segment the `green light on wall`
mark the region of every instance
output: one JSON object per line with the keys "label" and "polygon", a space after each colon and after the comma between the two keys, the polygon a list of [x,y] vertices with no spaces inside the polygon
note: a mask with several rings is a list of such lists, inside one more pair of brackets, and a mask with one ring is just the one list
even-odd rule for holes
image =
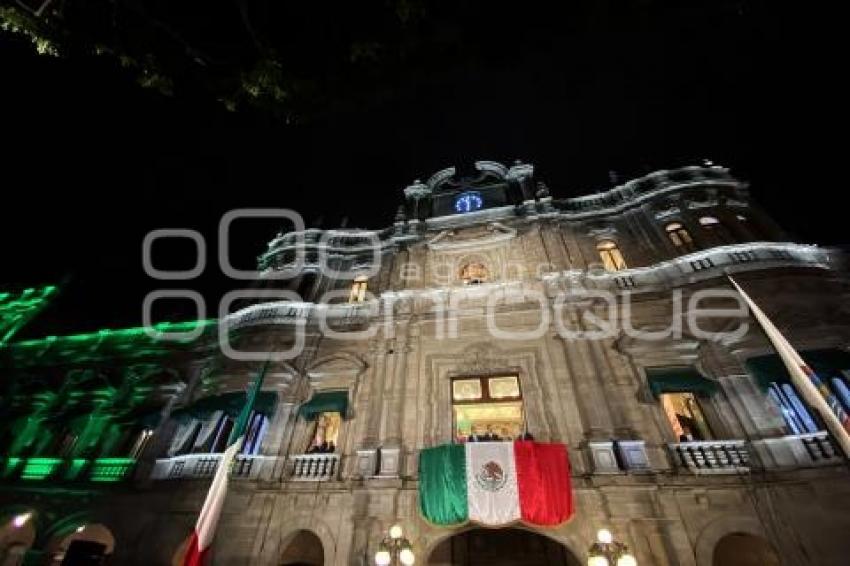
{"label": "green light on wall", "polygon": [[22,461],[22,458],[18,457],[10,457],[5,459],[3,470],[3,477],[9,477],[13,475],[18,468]]}
{"label": "green light on wall", "polygon": [[113,457],[109,458],[99,458],[94,461],[90,473],[90,480],[93,482],[117,482],[124,479],[135,464],[136,460],[132,458],[124,458]]}
{"label": "green light on wall", "polygon": [[87,464],[88,460],[80,458],[76,458],[71,460],[67,471],[65,475],[65,479],[72,480],[77,479],[81,472]]}
{"label": "green light on wall", "polygon": [[43,480],[53,475],[60,465],[62,464],[63,460],[58,458],[29,458],[26,462],[21,473],[21,479],[28,480]]}

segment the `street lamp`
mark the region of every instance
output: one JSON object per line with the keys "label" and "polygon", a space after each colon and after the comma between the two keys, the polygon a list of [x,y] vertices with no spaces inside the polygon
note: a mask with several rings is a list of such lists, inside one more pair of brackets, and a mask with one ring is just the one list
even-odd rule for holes
{"label": "street lamp", "polygon": [[627,545],[614,540],[611,532],[607,529],[600,529],[597,533],[597,541],[593,543],[588,551],[588,558],[587,562],[588,566],[637,566],[637,562],[633,555],[629,553]]}
{"label": "street lamp", "polygon": [[412,549],[412,545],[409,540],[403,537],[403,531],[401,525],[395,524],[389,530],[388,536],[383,539],[379,546],[374,558],[376,566],[388,566],[391,564],[395,565],[412,566],[415,562],[415,555]]}
{"label": "street lamp", "polygon": [[32,517],[32,512],[27,512],[16,515],[13,519],[12,523],[15,528],[20,528],[24,526]]}

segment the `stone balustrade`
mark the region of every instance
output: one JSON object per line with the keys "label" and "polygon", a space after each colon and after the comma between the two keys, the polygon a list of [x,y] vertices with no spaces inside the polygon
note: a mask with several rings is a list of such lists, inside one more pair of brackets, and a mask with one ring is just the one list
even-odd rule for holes
{"label": "stone balustrade", "polygon": [[[158,480],[167,479],[195,479],[212,477],[222,457],[222,453],[198,453],[176,456],[171,458],[157,459],[151,477]],[[254,479],[258,478],[261,470],[267,466],[273,466],[276,458],[268,456],[248,455],[236,455],[231,473],[231,477]]]}
{"label": "stone balustrade", "polygon": [[668,446],[677,469],[697,474],[731,474],[748,472],[750,468],[750,461],[749,452],[744,440],[715,440],[711,441],[700,441],[673,443]]}
{"label": "stone balustrade", "polygon": [[578,270],[565,272],[559,277],[549,279],[550,290],[555,284],[555,291],[560,281],[574,285],[578,283],[588,288],[612,291],[652,290],[666,288],[684,283],[692,283],[713,278],[728,272],[736,272],[775,267],[798,267],[803,266],[827,268],[831,260],[827,250],[813,245],[767,242],[751,242],[710,248],[645,267],[608,272],[601,269],[588,271]]}
{"label": "stone balustrade", "polygon": [[289,457],[288,479],[292,481],[327,481],[337,479],[340,456],[337,454],[320,454],[310,454],[294,455]]}
{"label": "stone balustrade", "polygon": [[815,467],[841,464],[843,459],[840,453],[836,448],[826,431],[795,435],[788,435],[780,437],[757,440],[752,442],[754,449],[767,467],[776,468],[790,468]]}

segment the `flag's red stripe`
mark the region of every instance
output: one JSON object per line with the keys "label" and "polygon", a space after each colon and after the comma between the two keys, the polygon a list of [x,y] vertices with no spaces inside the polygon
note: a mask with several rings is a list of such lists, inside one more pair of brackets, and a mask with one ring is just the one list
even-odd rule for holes
{"label": "flag's red stripe", "polygon": [[533,524],[549,526],[561,524],[572,516],[573,504],[569,462],[565,445],[558,443],[539,443],[531,441],[515,441],[514,449],[521,515],[523,521]]}
{"label": "flag's red stripe", "polygon": [[194,530],[192,536],[184,557],[183,566],[204,566],[208,548],[201,550],[199,547],[198,533]]}

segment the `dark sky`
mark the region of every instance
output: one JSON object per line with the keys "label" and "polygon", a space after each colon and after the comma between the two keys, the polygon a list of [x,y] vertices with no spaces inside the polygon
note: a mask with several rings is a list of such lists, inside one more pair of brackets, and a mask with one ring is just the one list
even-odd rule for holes
{"label": "dark sky", "polygon": [[[823,203],[844,191],[838,142],[830,141],[844,119],[839,36],[830,32],[827,15],[800,11],[803,6],[771,2],[647,2],[620,11],[616,2],[580,18],[527,8],[466,10],[444,27],[455,36],[455,52],[420,61],[354,95],[332,93],[343,104],[293,127],[255,110],[231,113],[202,93],[178,91],[170,98],[140,88],[110,60],[38,57],[26,41],[0,36],[3,167],[2,267],[0,288],[54,282],[70,276],[61,299],[24,333],[31,336],[139,324],[144,293],[165,285],[146,279],[141,266],[141,241],[154,228],[194,228],[207,235],[214,254],[217,221],[224,212],[236,207],[285,207],[297,210],[311,223],[320,217],[327,228],[350,216],[349,227],[383,227],[392,220],[404,186],[443,167],[479,159],[531,161],[556,196],[571,196],[607,188],[609,169],[627,178],[645,171],[695,163],[708,156],[751,181],[755,197],[803,242],[845,244],[845,210]],[[277,228],[269,222],[239,225],[234,236],[234,262],[248,269]],[[213,260],[201,280],[178,285],[201,289],[213,302],[221,291],[240,286],[224,280]],[[175,244],[157,254],[164,266],[190,266],[191,250]],[[171,317],[181,318],[188,309],[175,303]]]}

